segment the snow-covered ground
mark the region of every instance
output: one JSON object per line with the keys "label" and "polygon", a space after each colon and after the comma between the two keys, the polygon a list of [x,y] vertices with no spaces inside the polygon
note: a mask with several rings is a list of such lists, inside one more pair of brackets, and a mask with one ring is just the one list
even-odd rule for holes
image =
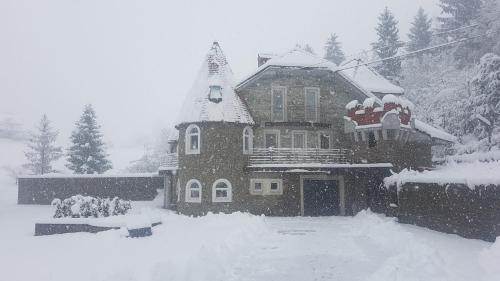
{"label": "snow-covered ground", "polygon": [[192,218],[178,215],[160,209],[161,199],[151,202],[134,202],[134,211],[147,207],[158,213],[163,223],[153,228],[153,236],[145,238],[126,238],[123,230],[112,230],[96,234],[80,233],[34,237],[34,222],[48,219],[54,213],[51,206],[16,205],[17,191],[13,174],[24,159],[18,155],[22,144],[4,140],[0,145],[1,154],[0,161],[0,280],[18,281],[51,280],[141,281],[148,280],[316,280],[499,280],[500,242],[493,244],[477,240],[470,240],[413,226],[398,224],[392,219],[364,211],[355,217],[291,218],[271,218],[238,213],[229,215],[210,215],[198,218]]}

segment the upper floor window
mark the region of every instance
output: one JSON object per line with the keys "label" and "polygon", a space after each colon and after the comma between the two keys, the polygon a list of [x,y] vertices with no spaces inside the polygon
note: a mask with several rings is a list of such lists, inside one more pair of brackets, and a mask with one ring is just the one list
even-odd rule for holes
{"label": "upper floor window", "polygon": [[186,202],[197,203],[201,203],[201,199],[202,193],[201,183],[197,180],[196,179],[192,179],[187,182],[186,186],[185,199]]}
{"label": "upper floor window", "polygon": [[252,153],[253,143],[253,131],[251,127],[246,127],[243,131],[243,154],[250,154]]}
{"label": "upper floor window", "polygon": [[317,122],[318,120],[319,98],[319,88],[305,88],[305,120],[311,122]]}
{"label": "upper floor window", "polygon": [[297,132],[297,131],[292,133],[292,148],[297,149],[302,149],[306,148],[306,133],[301,131]]}
{"label": "upper floor window", "polygon": [[220,179],[216,181],[215,181],[212,188],[212,202],[231,202],[232,200],[232,188],[231,184],[228,180],[224,179]]}
{"label": "upper floor window", "polygon": [[199,154],[200,152],[200,128],[196,125],[192,124],[187,127],[186,132],[185,142],[186,154]]}
{"label": "upper floor window", "polygon": [[272,95],[271,104],[272,110],[271,115],[272,121],[285,121],[286,117],[285,118],[286,92],[286,88],[284,87],[273,87],[272,90]]}
{"label": "upper floor window", "polygon": [[273,130],[271,131],[265,131],[265,148],[278,148],[281,146],[279,145],[280,139],[280,134],[279,130]]}
{"label": "upper floor window", "polygon": [[330,147],[330,135],[328,133],[322,132],[321,132],[319,136],[320,148],[321,149],[329,149]]}

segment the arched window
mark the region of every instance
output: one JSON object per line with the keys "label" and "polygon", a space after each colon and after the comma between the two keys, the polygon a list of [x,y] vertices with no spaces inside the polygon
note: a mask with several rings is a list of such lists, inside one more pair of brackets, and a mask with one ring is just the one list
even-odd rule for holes
{"label": "arched window", "polygon": [[186,186],[185,199],[186,202],[197,203],[201,203],[202,192],[202,188],[201,184],[198,180],[194,179],[192,179],[187,182]]}
{"label": "arched window", "polygon": [[245,128],[243,131],[243,154],[251,154],[253,149],[253,131],[251,127],[245,127]]}
{"label": "arched window", "polygon": [[201,142],[200,133],[200,129],[197,125],[193,124],[192,124],[187,127],[185,137],[186,154],[200,154],[200,148]]}
{"label": "arched window", "polygon": [[215,202],[231,202],[232,200],[232,188],[231,184],[228,180],[224,179],[220,179],[216,181],[215,181],[212,187],[212,201]]}

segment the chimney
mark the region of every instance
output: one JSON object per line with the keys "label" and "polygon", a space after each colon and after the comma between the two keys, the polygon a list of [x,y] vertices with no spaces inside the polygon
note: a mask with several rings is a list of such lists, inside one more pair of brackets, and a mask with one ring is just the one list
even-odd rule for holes
{"label": "chimney", "polygon": [[264,64],[275,56],[274,54],[258,54],[258,67],[262,66]]}

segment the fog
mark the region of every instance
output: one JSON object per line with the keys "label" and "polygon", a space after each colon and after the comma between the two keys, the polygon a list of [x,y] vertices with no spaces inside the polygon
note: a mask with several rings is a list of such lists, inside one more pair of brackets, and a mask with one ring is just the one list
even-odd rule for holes
{"label": "fog", "polygon": [[174,126],[184,95],[188,90],[205,54],[214,40],[219,41],[237,78],[242,77],[256,67],[258,52],[284,52],[294,47],[296,43],[311,45],[318,55],[323,55],[323,46],[330,33],[337,33],[347,55],[367,49],[376,38],[375,28],[378,15],[387,5],[399,21],[400,35],[404,41],[412,19],[420,5],[433,17],[438,16],[440,11],[436,0],[405,0],[285,1],[155,1],[93,0],[79,1],[57,0],[0,0],[0,114],[10,113],[29,130],[45,112],[60,131],[59,143],[66,146],[75,121],[79,118],[85,104],[93,103],[116,169],[121,169],[141,154],[143,144],[160,128]]}

